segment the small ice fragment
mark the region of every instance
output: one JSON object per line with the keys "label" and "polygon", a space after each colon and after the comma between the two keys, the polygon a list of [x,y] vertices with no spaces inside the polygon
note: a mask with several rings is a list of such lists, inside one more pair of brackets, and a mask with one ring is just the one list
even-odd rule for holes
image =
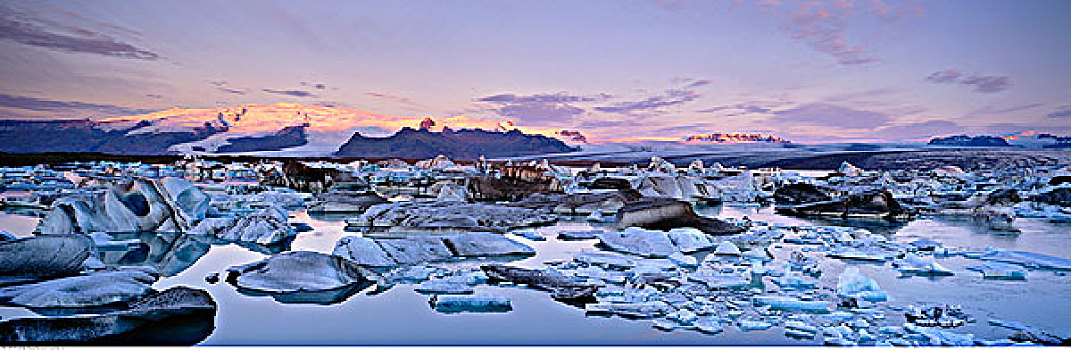
{"label": "small ice fragment", "polygon": [[546,241],[546,237],[535,232],[529,231],[526,231],[522,232],[516,232],[515,234],[526,239],[527,239],[534,241]]}
{"label": "small ice fragment", "polygon": [[709,334],[715,334],[724,331],[724,328],[721,324],[722,320],[719,318],[710,316],[701,317],[695,321],[695,327],[701,332]]}
{"label": "small ice fragment", "polygon": [[677,265],[683,267],[696,267],[699,265],[697,260],[695,257],[687,255],[680,253],[674,253],[670,255],[669,254],[668,259]]}
{"label": "small ice fragment", "polygon": [[987,263],[967,267],[966,269],[982,273],[983,278],[992,279],[1000,279],[1021,280],[1026,279],[1028,272],[1026,269],[1021,266],[997,262],[985,262]]}
{"label": "small ice fragment", "polygon": [[475,312],[507,312],[512,310],[511,300],[508,296],[489,294],[475,294],[471,295],[437,295],[432,297],[430,302],[436,311],[446,313]]}
{"label": "small ice fragment", "polygon": [[583,240],[596,239],[598,234],[605,233],[601,230],[592,230],[590,231],[567,231],[559,232],[557,238],[561,240]]}
{"label": "small ice fragment", "polygon": [[773,326],[771,323],[763,321],[747,320],[742,320],[738,322],[738,328],[743,331],[756,331],[769,329]]}
{"label": "small ice fragment", "polygon": [[724,242],[719,243],[715,249],[715,254],[724,255],[739,255],[741,252],[739,248],[731,242],[727,241],[722,241]]}
{"label": "small ice fragment", "polygon": [[774,309],[785,310],[795,310],[820,313],[825,313],[830,311],[828,309],[831,302],[822,300],[809,301],[801,300],[797,298],[782,296],[758,296],[753,299],[756,306],[769,306]]}
{"label": "small ice fragment", "polygon": [[420,283],[415,287],[415,291],[426,294],[470,294],[474,293],[473,287],[467,284],[442,280],[441,278],[436,280],[431,280]]}
{"label": "small ice fragment", "polygon": [[928,259],[923,258],[913,253],[907,253],[904,258],[893,262],[893,266],[902,273],[924,276],[950,276],[954,274],[952,271],[940,265],[934,261],[932,257]]}

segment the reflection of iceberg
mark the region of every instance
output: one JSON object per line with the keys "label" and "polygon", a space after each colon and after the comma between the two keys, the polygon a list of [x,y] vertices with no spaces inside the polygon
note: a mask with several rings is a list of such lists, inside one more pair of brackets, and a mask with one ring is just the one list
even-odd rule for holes
{"label": "reflection of iceberg", "polygon": [[141,244],[132,246],[127,250],[107,251],[101,252],[101,260],[109,265],[128,266],[153,266],[164,276],[174,276],[185,270],[191,266],[210,249],[210,243],[201,237],[174,232],[144,232],[142,233],[121,233],[112,235],[119,240],[139,240]]}
{"label": "reflection of iceberg", "polygon": [[368,281],[364,281],[359,283],[335,289],[327,290],[305,291],[282,293],[273,293],[238,287],[236,290],[243,295],[259,297],[260,296],[270,296],[278,302],[288,304],[313,304],[328,305],[340,303],[370,286],[375,283]]}

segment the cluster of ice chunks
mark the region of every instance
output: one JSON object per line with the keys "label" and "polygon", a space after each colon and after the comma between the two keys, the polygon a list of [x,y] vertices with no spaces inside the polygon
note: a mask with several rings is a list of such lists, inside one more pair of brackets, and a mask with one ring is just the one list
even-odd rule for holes
{"label": "cluster of ice chunks", "polygon": [[[598,302],[585,305],[586,313],[648,319],[659,330],[692,330],[716,335],[731,326],[743,332],[781,327],[788,337],[820,340],[829,345],[988,345],[1016,344],[1008,340],[985,340],[940,329],[941,323],[926,327],[910,323],[891,325],[886,319],[886,313],[902,313],[904,309],[883,304],[890,298],[873,279],[850,267],[838,276],[836,293],[827,292],[815,277],[821,273],[816,256],[804,252],[824,252],[827,257],[842,258],[838,253],[854,253],[854,257],[883,263],[905,274],[935,276],[954,274],[933,259],[958,254],[939,242],[923,239],[906,244],[892,242],[864,230],[829,227],[806,227],[768,226],[733,236],[695,240],[690,236],[637,229],[599,236],[605,248],[625,253],[583,252],[574,255],[573,261],[550,263],[564,273],[582,278],[599,287],[595,294]],[[791,250],[787,260],[776,262],[768,248],[779,243],[802,244],[803,250]],[[711,251],[701,263],[693,265],[676,263],[672,254]]]}

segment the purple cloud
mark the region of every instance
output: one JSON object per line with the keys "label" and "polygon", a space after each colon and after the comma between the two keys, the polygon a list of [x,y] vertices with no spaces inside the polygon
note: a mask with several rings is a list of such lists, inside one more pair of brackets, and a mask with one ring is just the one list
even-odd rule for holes
{"label": "purple cloud", "polygon": [[154,110],[130,108],[116,105],[92,103],[73,101],[60,101],[4,94],[0,94],[0,107],[10,108],[34,111],[53,112],[60,112],[67,113],[81,111],[89,111],[101,113],[109,115],[127,115],[142,114],[151,112]]}
{"label": "purple cloud", "polygon": [[933,120],[931,121],[918,122],[902,125],[890,126],[881,128],[874,131],[871,135],[877,138],[881,138],[889,140],[922,140],[931,138],[935,136],[942,135],[961,133],[965,131],[964,127],[953,121],[945,120]]}
{"label": "purple cloud", "polygon": [[609,106],[602,106],[594,107],[594,109],[601,112],[623,114],[632,114],[636,112],[644,112],[655,111],[662,108],[679,105],[696,100],[701,96],[693,89],[712,83],[708,80],[693,80],[679,88],[670,89],[660,94],[656,95],[637,101],[629,101],[617,103]]}
{"label": "purple cloud", "polygon": [[366,92],[365,95],[373,97],[406,105],[411,106],[418,106],[410,98],[391,94],[376,92]]}
{"label": "purple cloud", "polygon": [[1045,116],[1051,119],[1056,119],[1071,118],[1071,105],[1065,105],[1050,113]]}
{"label": "purple cloud", "polygon": [[853,109],[826,103],[809,103],[790,109],[774,112],[774,117],[766,121],[776,124],[788,124],[838,127],[850,129],[870,129],[880,127],[887,124],[891,119],[887,114],[877,112]]}
{"label": "purple cloud", "polygon": [[943,70],[934,72],[929,75],[926,80],[933,83],[952,83],[957,82],[962,75],[957,69],[951,68]]}
{"label": "purple cloud", "polygon": [[932,73],[924,79],[928,82],[940,84],[958,84],[970,86],[973,91],[983,93],[993,93],[1005,91],[1011,87],[1010,77],[1004,76],[993,76],[978,74],[967,76],[963,74],[958,70],[954,68],[950,68]]}
{"label": "purple cloud", "polygon": [[488,103],[496,106],[490,110],[498,114],[522,120],[527,124],[534,125],[549,125],[553,124],[571,122],[575,116],[585,113],[585,109],[575,106],[574,103],[582,103],[606,100],[611,95],[603,94],[588,96],[574,95],[564,92],[529,95],[500,94],[477,98],[475,102]]}
{"label": "purple cloud", "polygon": [[[840,0],[829,2],[818,2],[812,1],[798,2],[795,9],[785,9],[789,21],[782,27],[793,39],[805,44],[813,49],[830,55],[843,65],[857,65],[878,62],[882,60],[868,51],[868,43],[864,41],[860,43],[857,24],[863,22],[872,22],[873,32],[868,37],[876,37],[885,26],[894,24],[905,18],[922,14],[922,8],[914,5],[907,5],[894,9],[881,0],[875,0],[868,2],[855,2]],[[763,10],[776,11],[783,7],[784,3],[780,1],[762,1],[757,6]]]}
{"label": "purple cloud", "polygon": [[493,95],[476,99],[477,102],[510,103],[565,103],[588,102],[592,102],[604,100],[611,97],[607,94],[601,94],[594,96],[585,96],[571,95],[565,92],[557,92],[559,93],[526,95],[504,94]]}
{"label": "purple cloud", "polygon": [[266,89],[262,89],[263,92],[301,98],[311,98],[318,96],[312,93],[312,92],[300,90],[280,90]]}
{"label": "purple cloud", "polygon": [[25,45],[34,46],[68,52],[97,54],[107,56],[125,58],[149,60],[155,60],[161,58],[158,54],[118,40],[98,31],[81,27],[68,26],[64,28],[53,26],[48,22],[23,16],[6,7],[0,7],[0,39],[10,40]]}
{"label": "purple cloud", "polygon": [[312,87],[318,90],[326,90],[327,86],[323,83],[316,83],[300,82],[299,84],[302,86],[308,87]]}
{"label": "purple cloud", "polygon": [[696,111],[698,113],[713,113],[728,110],[734,110],[738,112],[738,114],[760,114],[772,112],[772,109],[767,107],[761,106],[757,104],[745,103],[739,103],[732,105],[718,106]]}
{"label": "purple cloud", "polygon": [[973,91],[984,93],[994,93],[1004,91],[1011,87],[1010,78],[1006,76],[994,76],[975,75],[961,79],[959,83],[964,85],[968,85],[972,87]]}

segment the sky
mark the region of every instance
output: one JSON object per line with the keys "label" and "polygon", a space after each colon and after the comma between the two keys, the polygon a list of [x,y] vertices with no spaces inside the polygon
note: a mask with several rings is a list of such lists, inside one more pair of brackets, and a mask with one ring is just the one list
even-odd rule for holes
{"label": "sky", "polygon": [[1071,0],[846,1],[732,0],[532,1],[197,1],[0,1],[0,119],[103,118],[141,114],[173,108],[206,108],[283,102],[355,109],[382,115],[507,120],[530,128],[579,130],[595,140],[669,139],[710,132],[766,132],[798,142],[878,142],[924,140],[939,134],[1006,134],[1032,130],[1071,135]]}

